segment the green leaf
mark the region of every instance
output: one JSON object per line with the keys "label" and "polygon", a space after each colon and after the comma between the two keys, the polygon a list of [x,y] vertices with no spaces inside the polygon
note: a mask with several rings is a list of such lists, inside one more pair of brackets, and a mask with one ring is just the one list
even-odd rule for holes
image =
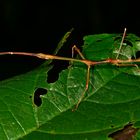
{"label": "green leaf", "polygon": [[[140,79],[139,75],[133,72],[139,70],[131,67],[121,68],[108,64],[98,65],[90,70],[90,81],[88,90],[78,109],[74,113],[72,110],[78,101],[85,88],[86,82],[86,74],[87,70],[85,64],[75,63],[67,69],[61,72],[57,81],[53,83],[47,83],[47,73],[51,68],[51,66],[43,65],[37,69],[28,73],[5,80],[0,82],[0,139],[5,140],[9,139],[36,140],[40,139],[44,140],[48,139],[59,140],[72,140],[70,139],[79,140],[107,140],[112,138],[107,137],[112,133],[122,128],[129,123],[135,124],[133,125],[140,128],[140,85],[139,87]],[[84,37],[83,53],[86,59],[100,61],[109,58],[115,58],[116,54],[116,48],[119,48],[120,35],[112,34],[102,34],[100,35],[92,35]],[[129,54],[133,55],[130,51],[134,50],[135,54],[138,50],[139,38],[134,36],[133,41],[128,34],[127,39],[133,44],[130,49],[123,53],[126,59]],[[34,102],[34,97],[35,91],[39,88],[47,89],[47,94],[41,95],[41,105],[37,106]],[[124,52],[126,47],[131,45],[126,43],[122,49]],[[137,138],[139,138],[139,133],[136,134]],[[122,58],[121,53],[119,58]]]}

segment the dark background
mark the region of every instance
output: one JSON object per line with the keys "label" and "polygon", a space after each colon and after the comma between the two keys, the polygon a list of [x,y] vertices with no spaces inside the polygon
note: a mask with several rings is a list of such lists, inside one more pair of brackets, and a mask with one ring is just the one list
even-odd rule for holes
{"label": "dark background", "polygon": [[[59,55],[71,57],[71,48],[74,43],[79,46],[83,44],[82,40],[83,36],[90,34],[105,33],[122,33],[125,26],[130,34],[130,32],[140,36],[140,19],[139,4],[134,1],[126,1],[128,0],[120,1],[113,1],[91,0],[74,0],[56,1],[52,0],[48,1],[22,0],[2,0],[0,3],[0,20],[1,18],[0,27],[0,51],[16,51],[39,52],[47,53],[51,54],[64,34],[68,31],[73,27],[75,29],[68,41],[67,47],[60,51]],[[25,56],[0,56],[0,80],[22,73],[26,72],[36,67],[42,63],[42,61],[34,58],[30,58]],[[57,67],[55,67],[55,71],[56,70],[66,63],[56,62]]]}

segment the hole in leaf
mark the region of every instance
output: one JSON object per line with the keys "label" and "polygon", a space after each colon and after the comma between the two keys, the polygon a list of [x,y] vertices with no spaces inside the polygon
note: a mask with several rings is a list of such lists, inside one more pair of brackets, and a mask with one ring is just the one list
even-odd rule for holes
{"label": "hole in leaf", "polygon": [[109,137],[113,138],[115,140],[133,140],[134,135],[135,135],[138,130],[138,128],[136,128],[132,127],[132,124],[127,124],[129,125],[124,126],[124,128],[115,132],[114,132],[107,137]]}
{"label": "hole in leaf", "polygon": [[137,51],[134,58],[134,56],[132,56],[132,59],[135,59],[140,58],[140,51]]}
{"label": "hole in leaf", "polygon": [[59,61],[61,60],[57,61],[59,60],[54,60],[52,64],[51,65],[53,64],[54,65],[52,69],[48,72],[47,83],[53,83],[58,80],[59,76],[59,74],[60,72],[68,67],[69,63],[68,61]]}
{"label": "hole in leaf", "polygon": [[39,107],[42,103],[42,100],[40,96],[46,94],[47,94],[47,90],[43,88],[37,88],[34,94],[34,104]]}
{"label": "hole in leaf", "polygon": [[[123,44],[126,44],[126,46],[130,46],[133,47],[133,44],[128,40],[124,39]],[[119,41],[121,44],[122,38],[122,36],[119,36],[115,38],[114,41]],[[125,36],[125,38],[126,38],[126,37]]]}
{"label": "hole in leaf", "polygon": [[130,46],[133,47],[133,45],[130,41],[126,40],[125,40],[122,42],[126,44],[126,46]]}

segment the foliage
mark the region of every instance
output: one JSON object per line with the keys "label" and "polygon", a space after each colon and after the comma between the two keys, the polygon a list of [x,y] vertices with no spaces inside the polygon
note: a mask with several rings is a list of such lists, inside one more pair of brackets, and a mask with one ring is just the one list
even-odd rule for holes
{"label": "foliage", "polygon": [[[40,139],[44,140],[48,139],[59,140],[72,140],[70,139],[79,140],[107,140],[112,138],[107,137],[112,133],[122,128],[126,125],[131,123],[135,127],[140,128],[140,89],[139,82],[140,84],[139,70],[134,67],[118,67],[108,64],[98,65],[91,69],[90,76],[89,88],[84,99],[81,103],[78,109],[74,112],[71,111],[73,109],[85,88],[86,80],[86,74],[87,70],[85,65],[80,63],[74,63],[65,70],[61,72],[57,81],[53,83],[47,83],[47,73],[52,67],[47,63],[30,72],[0,82],[0,139],[4,140],[9,139],[36,140]],[[116,34],[101,34],[99,35],[91,35],[84,37],[83,54],[86,59],[100,61],[109,58],[115,58],[121,40],[121,36]],[[127,59],[131,57],[136,57],[136,53],[139,49],[139,45],[140,39],[136,36],[131,34],[126,37],[124,45],[122,47],[119,58]],[[39,105],[36,105],[35,98],[37,89],[43,89],[48,93],[41,93],[40,97],[36,98],[41,100]],[[138,132],[136,138],[140,140],[140,135]]]}

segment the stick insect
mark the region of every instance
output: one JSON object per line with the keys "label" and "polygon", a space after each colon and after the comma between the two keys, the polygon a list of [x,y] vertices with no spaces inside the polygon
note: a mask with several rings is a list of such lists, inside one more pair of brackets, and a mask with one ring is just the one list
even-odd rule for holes
{"label": "stick insect", "polygon": [[[136,63],[135,65],[136,62],[140,62],[140,58],[138,59],[128,59],[126,60],[118,59],[121,48],[123,44],[124,39],[126,34],[126,29],[125,27],[121,43],[120,44],[119,50],[117,55],[116,58],[117,59],[113,59],[109,58],[105,60],[97,61],[90,60],[86,59],[80,51],[76,46],[75,44],[72,48],[72,58],[64,57],[53,55],[41,53],[37,53],[21,52],[0,52],[0,55],[22,55],[27,56],[36,57],[40,59],[51,60],[61,60],[66,61],[79,62],[85,64],[87,67],[87,72],[86,83],[85,88],[74,109],[75,110],[76,110],[83,99],[86,93],[86,92],[88,89],[90,77],[90,70],[91,66],[99,65],[104,64],[110,64],[118,66],[133,66],[138,67]],[[73,58],[74,51],[77,51],[81,58],[82,59],[77,59]]]}

